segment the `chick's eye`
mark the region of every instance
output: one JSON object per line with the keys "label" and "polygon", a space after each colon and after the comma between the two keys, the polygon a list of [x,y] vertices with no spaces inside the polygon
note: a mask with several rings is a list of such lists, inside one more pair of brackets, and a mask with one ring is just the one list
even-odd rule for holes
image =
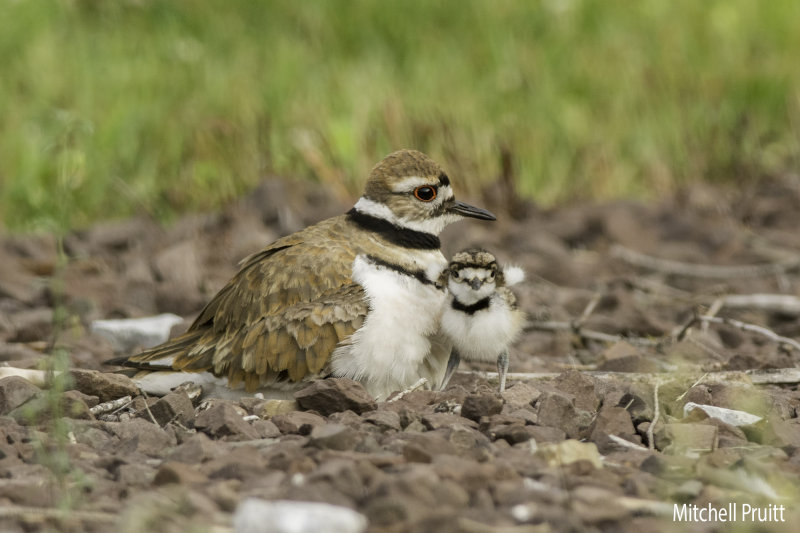
{"label": "chick's eye", "polygon": [[458,279],[459,277],[459,272],[457,270],[453,270],[451,273],[451,274],[454,279]]}
{"label": "chick's eye", "polygon": [[419,186],[414,191],[414,196],[419,200],[425,202],[429,202],[435,199],[437,195],[437,188],[432,186]]}
{"label": "chick's eye", "polygon": [[490,279],[494,279],[496,274],[496,271],[494,270],[493,269],[490,273]]}

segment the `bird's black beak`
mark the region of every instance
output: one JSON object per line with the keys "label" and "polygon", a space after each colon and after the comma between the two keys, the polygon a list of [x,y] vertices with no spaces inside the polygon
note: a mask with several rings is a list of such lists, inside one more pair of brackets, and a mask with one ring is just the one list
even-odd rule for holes
{"label": "bird's black beak", "polygon": [[483,282],[482,280],[477,278],[472,278],[474,279],[469,280],[469,284],[472,289],[477,291],[481,286]]}
{"label": "bird's black beak", "polygon": [[470,205],[456,200],[452,205],[447,208],[447,212],[458,214],[465,217],[469,217],[478,219],[494,221],[497,217],[487,210]]}

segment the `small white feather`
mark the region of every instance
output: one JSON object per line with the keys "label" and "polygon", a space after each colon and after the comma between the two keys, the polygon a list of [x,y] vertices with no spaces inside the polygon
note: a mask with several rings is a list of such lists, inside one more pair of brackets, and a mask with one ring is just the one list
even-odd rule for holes
{"label": "small white feather", "polygon": [[523,281],[525,277],[525,273],[521,267],[510,265],[506,265],[503,270],[505,281],[506,286],[512,286],[519,283]]}

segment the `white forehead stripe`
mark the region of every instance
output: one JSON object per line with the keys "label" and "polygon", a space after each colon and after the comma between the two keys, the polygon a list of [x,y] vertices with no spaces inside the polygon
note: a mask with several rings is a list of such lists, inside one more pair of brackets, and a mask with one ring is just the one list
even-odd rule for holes
{"label": "white forehead stripe", "polygon": [[411,176],[396,181],[392,183],[391,190],[394,192],[404,192],[412,190],[417,187],[427,185],[436,185],[439,183],[428,178],[416,176]]}

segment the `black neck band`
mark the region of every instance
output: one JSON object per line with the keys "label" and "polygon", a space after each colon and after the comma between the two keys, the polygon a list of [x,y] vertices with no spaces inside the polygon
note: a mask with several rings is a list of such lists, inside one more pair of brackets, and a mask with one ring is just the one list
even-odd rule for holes
{"label": "black neck band", "polygon": [[471,315],[478,311],[488,308],[490,304],[490,299],[491,298],[487,297],[471,305],[465,305],[461,303],[457,300],[453,298],[452,304],[452,308],[456,310],[464,312]]}
{"label": "black neck band", "polygon": [[349,219],[361,227],[365,229],[378,234],[388,241],[394,244],[405,248],[434,250],[440,248],[440,241],[438,237],[432,234],[399,227],[386,220],[367,214],[360,212],[356,208],[352,208],[347,214]]}

